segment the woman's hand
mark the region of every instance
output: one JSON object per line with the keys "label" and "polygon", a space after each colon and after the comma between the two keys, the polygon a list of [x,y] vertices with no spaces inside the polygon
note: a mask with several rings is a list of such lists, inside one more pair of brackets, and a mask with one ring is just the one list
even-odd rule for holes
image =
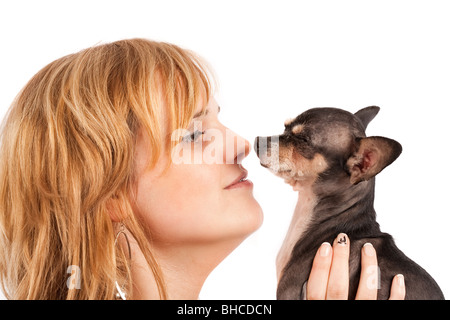
{"label": "woman's hand", "polygon": [[[306,297],[308,300],[339,299],[347,299],[349,286],[349,262],[350,240],[346,234],[341,233],[335,240],[332,247],[329,243],[323,243],[318,250],[314,259],[312,269],[306,285]],[[366,243],[361,250],[361,275],[356,297],[356,299],[371,300],[377,299],[378,276],[378,269],[376,253],[374,248],[370,243]],[[393,278],[389,300],[403,300],[405,297],[405,288],[403,276],[399,274]]]}

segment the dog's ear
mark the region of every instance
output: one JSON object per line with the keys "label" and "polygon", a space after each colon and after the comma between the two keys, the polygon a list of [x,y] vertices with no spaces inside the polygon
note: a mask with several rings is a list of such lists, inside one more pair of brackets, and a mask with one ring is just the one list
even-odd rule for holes
{"label": "dog's ear", "polygon": [[367,126],[379,112],[380,108],[376,106],[370,106],[372,107],[367,107],[360,110],[355,113],[354,115],[359,118],[362,123],[364,127],[364,131],[367,127]]}
{"label": "dog's ear", "polygon": [[362,181],[365,181],[370,179],[380,172],[387,166],[391,164],[402,152],[402,146],[397,141],[382,137],[369,137],[365,138],[358,138],[357,140],[358,146],[356,151],[347,161],[347,165],[350,175],[350,182],[355,185]]}

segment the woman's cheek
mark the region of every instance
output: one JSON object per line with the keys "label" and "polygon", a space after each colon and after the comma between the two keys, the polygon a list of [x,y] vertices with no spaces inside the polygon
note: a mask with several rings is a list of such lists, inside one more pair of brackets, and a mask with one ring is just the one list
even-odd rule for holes
{"label": "woman's cheek", "polygon": [[143,199],[141,207],[145,208],[144,212],[144,217],[151,230],[155,240],[168,241],[192,241],[196,239],[203,239],[211,236],[211,232],[216,234],[222,223],[217,218],[220,214],[221,209],[218,205],[220,204],[220,199],[217,170],[213,170],[212,166],[198,165],[180,165],[176,168],[172,168],[165,178],[155,182],[152,187],[152,193],[147,199]]}

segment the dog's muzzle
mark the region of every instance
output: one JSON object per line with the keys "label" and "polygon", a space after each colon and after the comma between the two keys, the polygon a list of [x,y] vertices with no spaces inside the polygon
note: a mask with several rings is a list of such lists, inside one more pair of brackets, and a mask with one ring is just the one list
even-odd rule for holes
{"label": "dog's muzzle", "polygon": [[257,155],[260,160],[261,165],[267,168],[279,167],[279,136],[259,137],[259,136],[255,138],[254,149]]}

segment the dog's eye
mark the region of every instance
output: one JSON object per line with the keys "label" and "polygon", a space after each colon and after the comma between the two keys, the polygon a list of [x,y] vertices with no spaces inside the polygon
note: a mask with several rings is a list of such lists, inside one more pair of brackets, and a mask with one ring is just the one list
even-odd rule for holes
{"label": "dog's eye", "polygon": [[309,144],[309,140],[307,136],[303,135],[299,135],[295,136],[296,139],[302,142]]}

